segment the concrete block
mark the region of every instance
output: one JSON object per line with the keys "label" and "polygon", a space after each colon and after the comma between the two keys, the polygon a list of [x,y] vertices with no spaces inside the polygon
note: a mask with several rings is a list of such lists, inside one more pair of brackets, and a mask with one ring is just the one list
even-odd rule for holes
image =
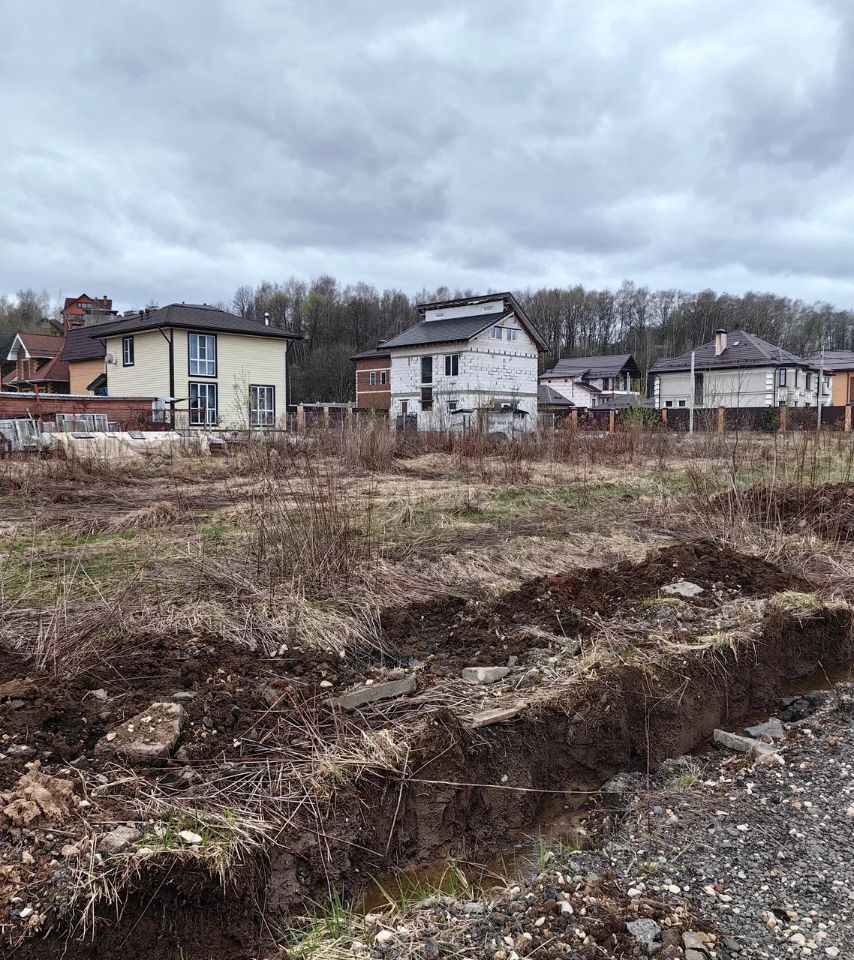
{"label": "concrete block", "polygon": [[413,692],[417,685],[416,674],[411,674],[401,679],[361,687],[343,694],[328,701],[328,705],[350,711],[371,703],[400,697]]}
{"label": "concrete block", "polygon": [[526,703],[520,703],[512,706],[492,709],[476,714],[471,721],[471,728],[476,729],[489,726],[512,719],[519,715],[527,705]]}
{"label": "concrete block", "polygon": [[490,667],[467,667],[462,670],[462,679],[471,684],[489,684],[502,679],[510,673],[509,668],[500,666],[494,666]]}

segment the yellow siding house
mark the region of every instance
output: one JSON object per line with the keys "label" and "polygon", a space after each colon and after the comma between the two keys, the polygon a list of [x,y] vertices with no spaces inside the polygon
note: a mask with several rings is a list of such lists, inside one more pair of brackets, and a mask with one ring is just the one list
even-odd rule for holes
{"label": "yellow siding house", "polygon": [[177,428],[261,428],[284,424],[287,410],[287,353],[297,335],[245,319],[208,305],[173,304],[92,328],[90,335],[104,341],[108,395],[154,397],[167,422],[171,419]]}

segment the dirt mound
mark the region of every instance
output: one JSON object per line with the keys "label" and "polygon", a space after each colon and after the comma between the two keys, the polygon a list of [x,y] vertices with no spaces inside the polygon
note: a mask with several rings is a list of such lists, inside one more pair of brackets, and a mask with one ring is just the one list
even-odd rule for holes
{"label": "dirt mound", "polygon": [[765,597],[787,589],[808,589],[807,584],[766,561],[703,541],[677,544],[656,551],[639,563],[624,561],[613,567],[577,571],[536,578],[490,603],[474,602],[454,598],[418,604],[385,613],[382,622],[387,640],[402,652],[421,657],[433,654],[454,669],[477,654],[479,664],[504,664],[509,657],[547,643],[534,632],[539,630],[559,636],[572,637],[585,633],[586,619],[594,615],[633,615],[644,602],[659,595],[662,587],[682,579],[703,587],[703,592],[692,603],[713,606],[731,599]]}
{"label": "dirt mound", "polygon": [[746,512],[749,519],[757,524],[781,528],[788,533],[812,532],[829,541],[854,542],[854,483],[840,483],[809,487],[802,486],[773,490],[758,488],[736,494],[722,494],[709,501],[709,508],[721,514]]}

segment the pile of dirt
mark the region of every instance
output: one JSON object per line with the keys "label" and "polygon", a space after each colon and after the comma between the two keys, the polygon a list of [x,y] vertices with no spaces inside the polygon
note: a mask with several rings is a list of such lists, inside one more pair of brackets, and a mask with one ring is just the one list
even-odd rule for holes
{"label": "pile of dirt", "polygon": [[585,634],[592,616],[631,616],[648,600],[658,596],[662,587],[680,580],[690,581],[704,591],[690,602],[704,606],[718,606],[733,599],[767,597],[784,590],[809,590],[806,582],[761,559],[702,541],[681,543],[654,551],[641,564],[625,560],[617,565],[535,578],[492,602],[470,601],[454,598],[417,604],[384,613],[381,623],[388,643],[401,655],[421,657],[432,655],[449,667],[465,666],[476,655],[479,664],[498,665],[544,643],[530,627],[564,638]]}
{"label": "pile of dirt", "polygon": [[709,509],[722,514],[740,514],[746,512],[751,521],[760,525],[778,528],[790,533],[811,532],[830,542],[854,542],[854,482],[821,485],[816,487],[798,486],[777,489],[755,488],[735,494],[720,494],[709,502]]}

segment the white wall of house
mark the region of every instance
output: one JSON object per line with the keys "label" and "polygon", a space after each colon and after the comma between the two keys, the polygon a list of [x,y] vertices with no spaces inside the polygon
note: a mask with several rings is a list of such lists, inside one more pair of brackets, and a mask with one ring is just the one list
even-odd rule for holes
{"label": "white wall of house", "polygon": [[[780,384],[780,370],[773,367],[743,369],[696,371],[697,375],[702,374],[702,408],[724,407],[731,408],[772,407],[782,403],[795,407],[815,406],[816,401],[817,373],[810,373],[808,386],[808,372],[800,368],[785,368],[785,384]],[[654,403],[657,408],[686,408],[691,406],[692,389],[690,372],[663,372],[654,375]]]}
{"label": "white wall of house", "polygon": [[589,408],[593,406],[597,395],[592,392],[584,381],[574,378],[548,378],[545,382],[556,391],[579,407]]}
{"label": "white wall of house", "polygon": [[[419,430],[437,430],[461,428],[465,421],[461,415],[452,416],[449,403],[460,409],[478,410],[498,402],[512,402],[527,415],[512,418],[516,429],[536,430],[538,355],[537,345],[514,317],[502,322],[502,340],[491,338],[491,327],[473,340],[452,344],[428,345],[393,349],[391,363],[391,418],[402,415],[404,403],[407,413],[417,415]],[[421,358],[425,356],[433,357],[433,410],[422,409]],[[445,356],[458,356],[456,375],[446,374]],[[507,328],[516,331],[516,340],[507,340]]]}

